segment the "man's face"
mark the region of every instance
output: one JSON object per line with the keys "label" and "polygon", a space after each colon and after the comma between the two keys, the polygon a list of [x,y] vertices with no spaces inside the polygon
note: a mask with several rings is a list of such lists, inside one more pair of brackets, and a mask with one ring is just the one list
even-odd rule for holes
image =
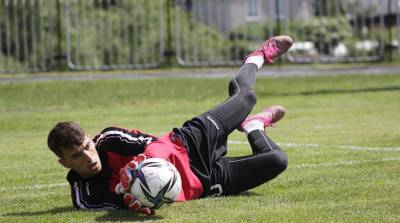
{"label": "man's face", "polygon": [[82,144],[78,146],[74,146],[71,148],[61,148],[62,154],[63,156],[59,160],[60,163],[67,168],[71,168],[76,172],[82,177],[91,177],[97,174],[101,171],[102,167],[100,159],[94,143],[88,136],[85,136]]}

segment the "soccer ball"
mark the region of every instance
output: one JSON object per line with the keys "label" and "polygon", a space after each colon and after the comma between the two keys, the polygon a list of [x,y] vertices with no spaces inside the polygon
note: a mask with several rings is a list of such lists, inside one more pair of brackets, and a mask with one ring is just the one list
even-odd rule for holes
{"label": "soccer ball", "polygon": [[130,190],[135,199],[139,200],[144,207],[154,208],[156,209],[160,207],[166,203],[171,203],[175,201],[180,192],[182,187],[181,183],[181,179],[179,173],[173,164],[165,160],[158,158],[151,158],[147,159],[139,165],[137,170],[133,171],[132,176],[132,181]]}

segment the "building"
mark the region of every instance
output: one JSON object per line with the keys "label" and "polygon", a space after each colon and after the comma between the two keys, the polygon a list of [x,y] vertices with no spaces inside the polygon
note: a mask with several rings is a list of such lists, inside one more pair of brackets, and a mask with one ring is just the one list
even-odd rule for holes
{"label": "building", "polygon": [[219,30],[227,32],[235,28],[250,22],[267,21],[274,21],[278,19],[309,19],[312,15],[311,0],[302,1],[298,0],[208,0],[202,1],[186,0],[179,3],[186,5],[187,10],[193,11],[197,20],[203,23],[216,26]]}

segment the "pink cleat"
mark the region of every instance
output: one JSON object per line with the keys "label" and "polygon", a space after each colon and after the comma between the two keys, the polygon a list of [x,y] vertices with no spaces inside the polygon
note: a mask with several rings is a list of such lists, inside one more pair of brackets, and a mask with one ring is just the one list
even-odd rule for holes
{"label": "pink cleat", "polygon": [[270,107],[266,107],[261,113],[249,116],[241,123],[240,128],[237,129],[240,131],[244,131],[243,129],[245,125],[249,122],[254,120],[258,120],[264,123],[264,128],[268,127],[269,126],[275,127],[275,125],[274,124],[283,118],[286,112],[284,108],[281,106],[272,106]]}
{"label": "pink cleat", "polygon": [[258,48],[247,56],[245,57],[245,61],[248,57],[253,56],[263,56],[265,61],[265,63],[270,64],[274,62],[274,59],[286,52],[292,45],[293,44],[293,40],[291,37],[287,36],[275,36],[270,38],[266,41]]}

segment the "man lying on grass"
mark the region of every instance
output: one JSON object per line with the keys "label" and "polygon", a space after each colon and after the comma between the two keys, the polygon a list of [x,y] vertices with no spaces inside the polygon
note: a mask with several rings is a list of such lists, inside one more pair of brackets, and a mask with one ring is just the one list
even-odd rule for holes
{"label": "man lying on grass", "polygon": [[[161,158],[169,161],[177,168],[182,180],[182,189],[176,201],[185,201],[210,196],[235,195],[258,186],[276,177],[287,168],[287,156],[265,133],[265,128],[274,124],[284,116],[285,110],[279,106],[268,107],[258,114],[248,116],[257,101],[254,87],[257,71],[264,63],[269,64],[277,57],[281,55],[289,49],[293,41],[289,36],[277,36],[269,39],[256,50],[246,57],[245,61],[240,70],[229,83],[229,98],[220,104],[206,112],[184,123],[181,128],[175,128],[167,134],[159,138],[136,130],[127,130],[122,128],[110,127],[105,129],[92,139],[84,132],[78,124],[71,122],[60,122],[51,130],[48,136],[48,146],[59,158],[59,162],[64,166],[71,169],[68,174],[67,179],[71,186],[71,194],[74,207],[78,209],[108,209],[127,208],[133,211],[149,215],[154,214],[154,209],[144,207],[131,194],[126,192],[131,179],[128,169],[128,165],[140,157]],[[228,135],[236,129],[245,132],[252,150],[252,155],[237,157],[226,157]],[[116,193],[115,189],[118,184],[118,190],[122,195]]]}

